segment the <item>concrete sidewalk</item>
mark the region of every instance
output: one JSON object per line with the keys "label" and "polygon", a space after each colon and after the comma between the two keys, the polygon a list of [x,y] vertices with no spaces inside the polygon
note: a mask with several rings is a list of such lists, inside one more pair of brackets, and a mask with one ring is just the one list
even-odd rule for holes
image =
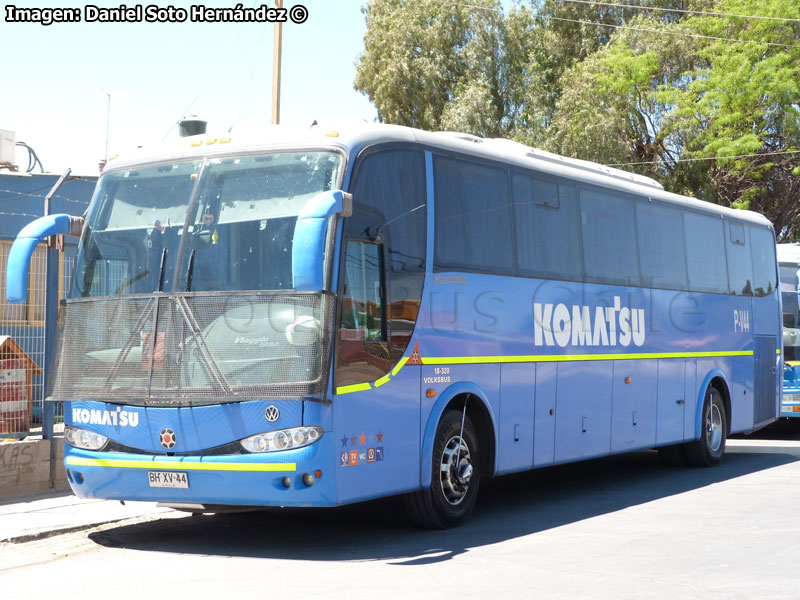
{"label": "concrete sidewalk", "polygon": [[138,517],[174,512],[170,509],[157,507],[155,503],[141,502],[127,502],[123,505],[118,501],[79,498],[70,493],[62,492],[0,502],[0,543],[19,543],[89,528],[103,524]]}

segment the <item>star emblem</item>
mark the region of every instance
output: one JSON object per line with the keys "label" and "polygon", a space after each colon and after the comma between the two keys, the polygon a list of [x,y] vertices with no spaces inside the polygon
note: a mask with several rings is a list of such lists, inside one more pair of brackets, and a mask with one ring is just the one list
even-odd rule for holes
{"label": "star emblem", "polygon": [[346,448],[347,447],[348,439],[346,436],[342,436],[344,437],[341,439],[342,444],[342,448]]}
{"label": "star emblem", "polygon": [[377,440],[378,443],[382,443],[384,434],[383,434],[380,430],[376,436]]}
{"label": "star emblem", "polygon": [[362,433],[359,437],[360,445],[365,445],[366,439],[367,439],[363,432]]}
{"label": "star emblem", "polygon": [[354,446],[356,445],[357,441],[358,438],[354,435],[350,438],[351,445]]}

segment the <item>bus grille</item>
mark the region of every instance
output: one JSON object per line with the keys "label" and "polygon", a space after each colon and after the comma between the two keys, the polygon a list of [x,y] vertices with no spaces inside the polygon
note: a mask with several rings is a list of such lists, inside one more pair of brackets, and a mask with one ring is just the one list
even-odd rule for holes
{"label": "bus grille", "polygon": [[320,397],[327,388],[330,336],[328,329],[333,321],[334,299],[330,294],[316,293],[309,294],[264,292],[160,293],[152,295],[75,299],[62,302],[59,315],[60,331],[55,363],[55,374],[51,381],[48,400],[95,400],[157,406],[193,405],[271,397]]}

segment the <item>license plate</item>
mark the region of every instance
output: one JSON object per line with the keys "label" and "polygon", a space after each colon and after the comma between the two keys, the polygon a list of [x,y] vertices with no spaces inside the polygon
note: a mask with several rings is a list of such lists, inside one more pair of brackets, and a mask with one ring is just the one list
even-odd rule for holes
{"label": "license plate", "polygon": [[187,473],[183,472],[148,471],[149,486],[159,488],[179,488],[188,489],[189,486]]}

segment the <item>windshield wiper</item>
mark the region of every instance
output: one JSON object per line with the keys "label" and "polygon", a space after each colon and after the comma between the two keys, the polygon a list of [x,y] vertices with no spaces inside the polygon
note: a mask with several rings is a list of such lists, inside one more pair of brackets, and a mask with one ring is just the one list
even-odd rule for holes
{"label": "windshield wiper", "polygon": [[194,264],[195,259],[196,249],[192,249],[190,256],[188,265],[187,270],[185,291],[190,293],[192,284]]}
{"label": "windshield wiper", "polygon": [[156,292],[161,292],[163,287],[163,280],[166,261],[167,253],[167,248],[165,247],[162,251],[159,270],[158,279]]}
{"label": "windshield wiper", "polygon": [[103,393],[107,394],[111,391],[112,385],[137,340],[140,340],[140,334],[146,322],[154,311],[156,307],[158,300],[154,298],[150,298],[144,309],[133,326],[124,346],[121,349],[104,383]]}
{"label": "windshield wiper", "polygon": [[[150,345],[150,353],[148,365],[148,381],[146,389],[146,395],[149,400],[151,390],[153,373],[157,343],[158,333],[159,307],[160,301],[156,298],[153,314],[153,326],[151,334]],[[156,292],[161,294],[163,286],[164,269],[166,264],[167,248],[165,247],[162,251]]]}
{"label": "windshield wiper", "polygon": [[176,305],[180,310],[185,321],[188,325],[191,333],[197,345],[199,351],[198,355],[215,384],[223,390],[227,396],[234,395],[232,387],[223,373],[213,354],[208,346],[201,330],[188,303],[184,297],[176,297]]}

